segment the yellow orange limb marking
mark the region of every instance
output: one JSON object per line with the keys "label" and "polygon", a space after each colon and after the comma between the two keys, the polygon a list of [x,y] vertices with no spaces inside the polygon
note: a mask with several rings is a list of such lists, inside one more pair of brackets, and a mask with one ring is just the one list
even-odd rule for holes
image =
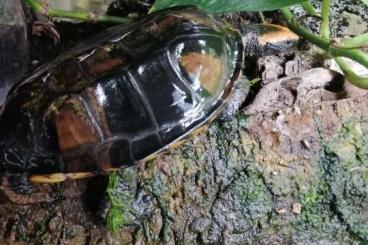
{"label": "yellow orange limb marking", "polygon": [[34,175],[30,176],[29,181],[35,183],[57,183],[65,181],[67,179],[75,179],[73,180],[88,178],[95,176],[95,174],[90,172],[81,172],[79,173],[69,173],[65,174],[63,173],[59,173],[44,175]]}
{"label": "yellow orange limb marking", "polygon": [[153,160],[156,158],[157,158],[158,153],[153,153],[155,154],[151,154],[145,158],[139,161],[140,162],[145,162]]}
{"label": "yellow orange limb marking", "polygon": [[29,181],[35,183],[57,183],[62,182],[66,180],[66,175],[61,173],[55,173],[57,174],[41,175],[34,175],[30,176]]}
{"label": "yellow orange limb marking", "polygon": [[96,175],[94,173],[86,172],[82,172],[80,173],[70,173],[66,174],[66,177],[69,179],[81,179],[93,177]]}
{"label": "yellow orange limb marking", "polygon": [[102,170],[106,172],[111,172],[121,170],[120,168],[109,168],[107,169]]}

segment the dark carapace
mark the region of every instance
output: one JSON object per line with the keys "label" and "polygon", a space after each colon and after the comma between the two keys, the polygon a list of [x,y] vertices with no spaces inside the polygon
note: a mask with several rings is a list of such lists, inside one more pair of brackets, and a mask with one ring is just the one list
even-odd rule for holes
{"label": "dark carapace", "polygon": [[[33,182],[57,182],[70,178],[74,179],[133,165],[137,162],[146,160],[200,128],[214,118],[229,97],[241,71],[245,52],[259,54],[259,45],[267,46],[273,39],[277,39],[268,49],[275,47],[289,46],[290,39],[296,39],[295,35],[285,30],[287,34],[284,39],[276,34],[260,35],[267,32],[260,27],[239,32],[217,18],[197,9],[184,7],[165,10],[151,15],[136,23],[124,26],[117,26],[80,45],[73,50],[64,54],[49,64],[40,68],[30,77],[12,89],[1,112],[0,119],[0,173],[3,177],[18,175],[25,176]],[[274,25],[270,29],[278,29]]]}

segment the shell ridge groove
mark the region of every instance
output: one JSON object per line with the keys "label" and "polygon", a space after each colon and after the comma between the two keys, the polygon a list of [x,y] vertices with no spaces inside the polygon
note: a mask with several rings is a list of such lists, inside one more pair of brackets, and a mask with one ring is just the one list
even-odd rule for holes
{"label": "shell ridge groove", "polygon": [[149,115],[149,117],[155,128],[155,130],[154,131],[157,138],[157,139],[161,145],[164,145],[163,141],[159,133],[160,131],[160,127],[157,120],[156,116],[154,113],[151,105],[147,99],[147,97],[143,90],[140,86],[133,74],[129,71],[127,71],[128,80],[131,84],[142,102]]}
{"label": "shell ridge groove", "polygon": [[96,118],[94,114],[95,113],[90,104],[89,98],[82,93],[78,96],[78,98],[81,102],[83,105],[92,124],[98,135],[100,141],[103,141],[105,137],[103,131]]}

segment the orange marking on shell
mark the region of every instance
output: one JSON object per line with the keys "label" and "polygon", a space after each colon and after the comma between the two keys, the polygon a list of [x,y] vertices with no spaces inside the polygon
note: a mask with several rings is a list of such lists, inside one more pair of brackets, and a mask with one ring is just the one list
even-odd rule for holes
{"label": "orange marking on shell", "polygon": [[105,73],[110,72],[119,67],[126,65],[127,61],[123,55],[119,55],[119,57],[113,53],[121,53],[121,50],[113,45],[105,45],[107,46],[98,47],[92,52],[86,56],[80,57],[80,61],[82,69],[85,73],[87,73],[93,77],[97,77]]}
{"label": "orange marking on shell", "polygon": [[[97,121],[100,127],[105,138],[107,138],[111,137],[111,133],[107,120],[105,110],[103,109],[103,105],[99,102],[98,85],[92,87],[85,90],[85,95],[87,96],[90,103],[91,109],[93,110],[95,118]],[[111,145],[107,145],[101,149],[98,153],[97,159],[98,168],[102,170],[107,169],[112,167],[109,152]]]}
{"label": "orange marking on shell", "polygon": [[57,132],[59,142],[60,150],[63,153],[67,152],[71,150],[76,149],[84,145],[98,142],[97,141],[97,135],[94,128],[90,125],[89,120],[86,120],[85,111],[83,106],[79,100],[72,98],[64,103],[59,112],[55,116],[55,124]]}
{"label": "orange marking on shell", "polygon": [[88,70],[89,73],[95,76],[102,74],[102,73],[110,71],[119,66],[123,65],[124,63],[121,59],[115,58],[109,58],[100,63],[96,63],[90,66]]}
{"label": "orange marking on shell", "polygon": [[222,74],[223,64],[222,60],[212,55],[208,54],[198,53],[192,52],[185,55],[180,58],[180,62],[189,75],[195,77],[199,80],[201,84],[208,92],[213,93],[218,88],[219,84],[213,81],[219,81]]}

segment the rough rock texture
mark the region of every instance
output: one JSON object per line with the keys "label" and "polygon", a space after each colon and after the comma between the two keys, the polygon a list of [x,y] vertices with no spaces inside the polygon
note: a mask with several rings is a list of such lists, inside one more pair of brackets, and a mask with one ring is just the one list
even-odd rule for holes
{"label": "rough rock texture", "polygon": [[246,114],[252,114],[281,109],[292,106],[297,106],[304,107],[307,105],[315,104],[321,101],[330,101],[337,100],[347,95],[346,91],[343,87],[345,79],[344,76],[337,72],[332,70],[321,68],[316,68],[291,76],[286,77],[266,84],[257,94],[253,101],[245,110]]}

